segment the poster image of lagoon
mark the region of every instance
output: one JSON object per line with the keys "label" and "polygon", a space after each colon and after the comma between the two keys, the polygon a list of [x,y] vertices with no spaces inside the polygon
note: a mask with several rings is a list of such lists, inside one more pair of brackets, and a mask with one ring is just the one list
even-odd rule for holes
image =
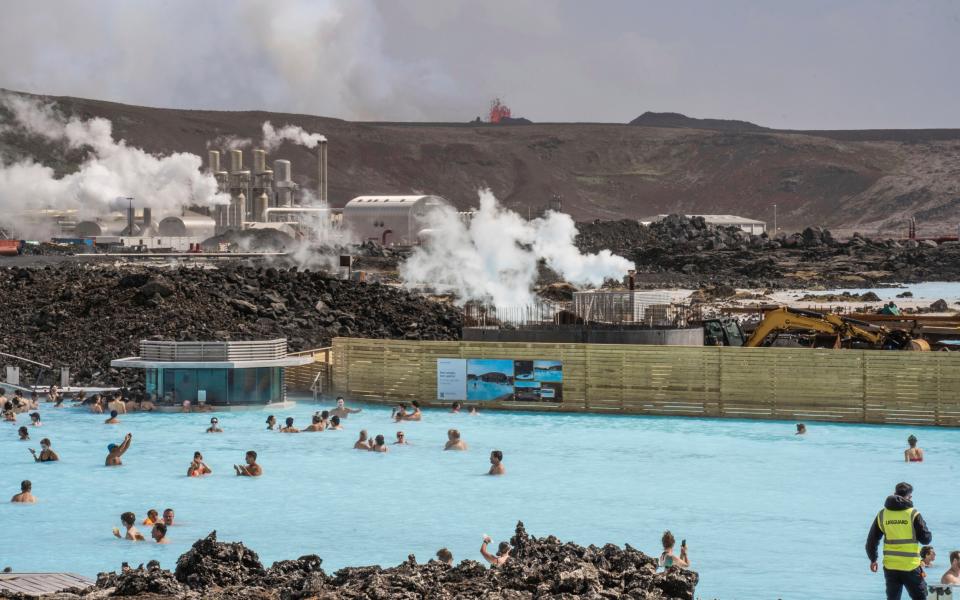
{"label": "poster image of lagoon", "polygon": [[467,386],[466,395],[467,401],[508,401],[513,399],[514,393],[514,361],[506,359],[468,359],[467,364]]}
{"label": "poster image of lagoon", "polygon": [[562,362],[553,360],[533,360],[534,381],[542,382],[561,383],[563,379]]}
{"label": "poster image of lagoon", "polygon": [[553,360],[517,360],[514,364],[514,395],[513,400],[517,402],[539,402],[558,403],[562,401],[562,385],[563,379],[562,362]]}

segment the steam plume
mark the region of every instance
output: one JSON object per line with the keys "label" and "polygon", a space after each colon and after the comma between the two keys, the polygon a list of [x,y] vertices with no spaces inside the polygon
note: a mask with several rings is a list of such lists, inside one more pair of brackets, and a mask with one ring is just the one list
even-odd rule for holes
{"label": "steam plume", "polygon": [[425,244],[417,248],[407,261],[400,266],[400,274],[405,286],[430,288],[438,291],[455,293],[460,304],[473,300],[492,303],[498,306],[519,306],[534,303],[532,291],[537,276],[537,264],[540,259],[570,282],[579,285],[600,285],[606,278],[619,278],[635,265],[631,262],[606,250],[596,254],[581,254],[574,244],[577,231],[571,216],[551,211],[545,217],[527,221],[514,212],[501,207],[490,190],[480,190],[480,209],[467,226],[456,211],[448,208],[432,212],[428,217],[429,234]]}
{"label": "steam plume", "polygon": [[12,130],[21,130],[73,148],[90,148],[89,154],[76,171],[58,178],[52,169],[29,158],[10,163],[0,162],[0,220],[33,233],[21,218],[23,213],[47,208],[76,210],[79,218],[84,219],[102,216],[117,209],[117,198],[134,197],[139,205],[149,205],[158,217],[178,213],[182,207],[192,205],[211,205],[229,201],[222,194],[218,194],[216,181],[212,176],[201,172],[201,157],[188,153],[176,153],[158,157],[113,138],[111,121],[101,118],[83,120],[76,117],[64,118],[51,104],[42,104],[31,99],[10,94],[2,94],[0,103],[12,117],[3,125]]}
{"label": "steam plume", "polygon": [[262,124],[263,138],[263,148],[269,152],[275,151],[279,147],[283,141],[288,141],[313,149],[321,142],[326,141],[325,136],[317,133],[309,133],[300,127],[291,125],[285,125],[278,130],[274,128],[270,121],[266,121]]}

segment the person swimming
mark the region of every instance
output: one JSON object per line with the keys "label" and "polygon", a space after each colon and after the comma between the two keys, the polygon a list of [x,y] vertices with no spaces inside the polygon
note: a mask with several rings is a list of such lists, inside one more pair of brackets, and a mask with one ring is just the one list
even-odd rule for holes
{"label": "person swimming", "polygon": [[166,508],[163,512],[162,518],[162,522],[168,527],[174,526],[175,516],[174,510],[171,508]]}
{"label": "person swimming", "polygon": [[13,403],[5,400],[2,404],[3,408],[2,413],[2,417],[4,421],[11,422],[16,422],[16,414],[14,410]]}
{"label": "person swimming", "polygon": [[406,411],[406,404],[400,402],[394,409],[392,415],[391,415],[395,422],[399,422],[404,420],[408,415]]}
{"label": "person swimming", "polygon": [[156,509],[149,509],[147,512],[147,517],[142,521],[142,525],[147,526],[152,526],[160,521],[159,514]]}
{"label": "person swimming", "polygon": [[490,455],[490,460],[491,466],[488,472],[488,475],[505,475],[505,468],[502,463],[503,457],[503,453],[499,450],[493,450]]}
{"label": "person swimming", "polygon": [[338,397],[336,403],[337,401],[337,406],[329,413],[333,416],[336,416],[341,418],[347,418],[351,414],[362,412],[362,409],[353,409],[345,407],[344,397]]}
{"label": "person swimming", "polygon": [[275,430],[276,425],[277,423],[276,419],[274,415],[269,415],[266,420],[267,428],[269,430]]}
{"label": "person swimming", "polygon": [[36,427],[42,426],[40,415],[38,412],[33,412],[29,415],[31,419],[31,426]]}
{"label": "person swimming", "polygon": [[452,552],[446,548],[442,548],[436,552],[436,558],[442,563],[449,565],[453,565],[454,559]]}
{"label": "person swimming", "polygon": [[359,436],[353,447],[354,449],[363,450],[372,450],[370,440],[368,440],[368,431],[364,429],[359,432]]}
{"label": "person swimming", "polygon": [[210,427],[206,428],[206,433],[221,433],[224,431],[219,426],[219,421],[217,417],[212,417],[210,420]]}
{"label": "person swimming", "polygon": [[471,406],[469,410],[469,415],[472,416],[478,416],[479,412],[478,407],[474,406]]}
{"label": "person swimming", "polygon": [[241,476],[258,477],[262,475],[262,468],[257,462],[257,453],[251,450],[246,452],[245,457],[246,465],[234,465],[236,475]]}
{"label": "person swimming", "polygon": [[411,421],[420,421],[422,417],[420,406],[418,401],[415,400],[411,402],[413,409],[411,413],[404,416],[402,420]]}
{"label": "person swimming", "polygon": [[286,433],[297,433],[301,431],[298,428],[294,427],[294,417],[287,417],[285,420],[285,427],[281,428],[279,432]]}
{"label": "person swimming", "polygon": [[166,537],[167,531],[167,526],[163,523],[155,523],[151,531],[151,538],[158,544],[168,544],[169,542]]}
{"label": "person swimming", "polygon": [[396,441],[392,444],[397,445],[407,445],[409,444],[407,440],[403,431],[398,431],[396,434]]}
{"label": "person swimming", "polygon": [[796,424],[796,430],[795,435],[803,435],[807,433],[806,427],[804,423],[800,423]]}
{"label": "person swimming", "polygon": [[32,482],[28,480],[21,481],[21,491],[19,494],[15,494],[11,499],[10,503],[36,503],[37,499],[32,493]]}
{"label": "person swimming", "polygon": [[445,445],[444,450],[462,451],[466,451],[468,448],[467,444],[462,440],[460,432],[456,429],[448,429],[448,440]]}
{"label": "person swimming", "polygon": [[29,429],[25,426],[20,426],[18,430],[19,441],[29,441],[30,437],[29,436]]}
{"label": "person swimming", "polygon": [[188,477],[198,477],[204,475],[208,475],[212,473],[212,471],[205,463],[202,454],[198,451],[194,451],[193,459],[188,469]]}
{"label": "person swimming", "polygon": [[108,444],[108,455],[105,462],[106,466],[121,466],[122,464],[121,457],[129,448],[132,442],[132,434],[128,432],[120,445],[112,444]]}
{"label": "person swimming", "polygon": [[480,550],[481,555],[491,564],[491,567],[496,567],[501,566],[509,560],[510,556],[511,548],[508,542],[504,541],[499,544],[497,553],[495,555],[490,553],[487,548],[492,539],[488,535],[484,535],[482,544]]}
{"label": "person swimming", "polygon": [[388,452],[388,448],[385,442],[385,438],[382,434],[378,434],[374,439],[373,445],[370,449],[375,452],[379,452],[383,453]]}
{"label": "person swimming", "polygon": [[914,435],[910,435],[907,440],[909,447],[904,452],[905,462],[923,462],[924,458],[924,453],[922,449],[917,446],[917,439]]}
{"label": "person swimming", "polygon": [[40,442],[41,450],[39,456],[34,449],[28,449],[36,462],[52,462],[59,461],[59,457],[57,453],[52,450],[50,440],[47,438],[43,438]]}
{"label": "person swimming", "polygon": [[118,538],[130,541],[145,541],[145,539],[141,533],[136,529],[135,524],[136,518],[134,513],[129,511],[121,514],[120,518],[122,524],[125,529],[125,534],[121,536],[120,529],[115,527],[113,530],[113,534]]}
{"label": "person swimming", "polygon": [[321,432],[324,430],[325,426],[319,414],[314,414],[312,417],[312,421],[310,425],[306,427],[303,431],[306,432]]}
{"label": "person swimming", "polygon": [[330,425],[327,429],[334,430],[343,430],[343,427],[341,426],[340,417],[335,414],[330,420]]}
{"label": "person swimming", "polygon": [[455,414],[460,413],[462,406],[461,402],[457,401],[456,401],[452,404],[450,412]]}
{"label": "person swimming", "polygon": [[118,412],[115,410],[111,410],[109,418],[105,420],[104,424],[119,424],[120,422],[118,418]]}

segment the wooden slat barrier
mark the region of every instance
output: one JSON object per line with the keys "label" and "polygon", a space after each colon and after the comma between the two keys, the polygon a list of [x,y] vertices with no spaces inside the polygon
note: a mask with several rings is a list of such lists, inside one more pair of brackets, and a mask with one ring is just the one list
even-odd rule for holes
{"label": "wooden slat barrier", "polygon": [[[691,347],[597,344],[454,342],[336,338],[333,343],[333,387],[342,395],[363,400],[389,402],[418,400],[425,405],[446,403],[437,402],[436,362],[438,358],[550,359],[563,361],[563,401],[559,403],[523,403],[524,409],[555,411],[857,422],[960,426],[960,353],[777,348]],[[519,403],[483,403],[498,408],[517,408]]]}
{"label": "wooden slat barrier", "polygon": [[315,362],[305,365],[285,368],[285,382],[288,390],[300,392],[312,391],[311,387],[319,374],[322,380],[320,384],[322,390],[327,391],[332,385],[331,348],[327,347],[290,354],[289,356],[312,356]]}

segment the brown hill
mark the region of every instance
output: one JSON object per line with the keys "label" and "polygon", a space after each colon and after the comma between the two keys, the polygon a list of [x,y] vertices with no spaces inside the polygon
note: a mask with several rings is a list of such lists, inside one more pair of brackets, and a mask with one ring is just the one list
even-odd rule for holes
{"label": "brown hill", "polygon": [[[960,220],[960,138],[955,129],[882,132],[789,132],[766,130],[745,122],[719,121],[727,125],[718,131],[715,120],[691,120],[697,127],[572,123],[501,127],[479,124],[349,122],[332,118],[253,111],[233,112],[159,109],[73,98],[52,98],[65,113],[86,117],[99,116],[113,120],[116,135],[151,152],[188,151],[203,155],[209,142],[226,135],[260,139],[262,121],[296,125],[330,137],[330,198],[335,207],[360,194],[426,192],[442,195],[462,208],[477,205],[476,188],[488,186],[502,201],[526,215],[560,197],[563,209],[579,220],[633,218],[660,213],[728,213],[772,221],[774,203],[778,205],[778,225],[792,229],[821,224],[840,231],[890,229],[904,230],[906,217],[916,215],[922,233],[950,228]],[[8,159],[27,154],[61,169],[68,169],[74,157],[10,131],[0,134],[0,153]],[[315,186],[315,159],[308,149],[286,143],[273,157],[291,159],[295,177],[301,185]]]}

